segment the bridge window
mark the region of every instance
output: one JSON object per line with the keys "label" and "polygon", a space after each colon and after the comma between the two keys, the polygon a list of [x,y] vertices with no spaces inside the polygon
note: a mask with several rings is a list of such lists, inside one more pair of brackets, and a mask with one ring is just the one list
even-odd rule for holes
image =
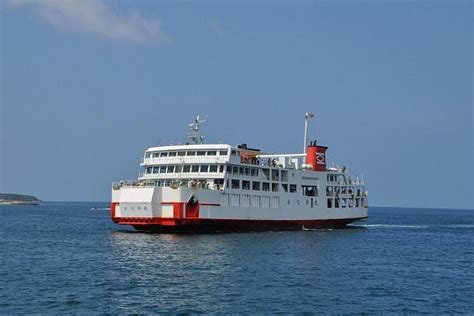
{"label": "bridge window", "polygon": [[333,199],[332,198],[328,198],[327,201],[327,208],[332,208],[332,206],[333,202],[332,204]]}
{"label": "bridge window", "polygon": [[250,190],[250,181],[243,180],[242,183],[242,189],[245,190]]}
{"label": "bridge window", "polygon": [[228,165],[227,165],[226,169],[228,174],[232,174],[232,166]]}
{"label": "bridge window", "polygon": [[288,184],[284,183],[283,185],[282,183],[282,187],[284,191],[284,192],[288,192]]}
{"label": "bridge window", "polygon": [[167,166],[167,173],[173,173],[174,171],[174,166],[170,165],[171,166]]}
{"label": "bridge window", "polygon": [[183,168],[183,173],[189,173],[191,168],[191,166],[189,165],[184,165]]}
{"label": "bridge window", "polygon": [[245,175],[248,175],[246,176],[250,175],[250,168],[246,167],[245,169],[244,167],[244,171]]}
{"label": "bridge window", "polygon": [[206,152],[204,151],[197,151],[197,156],[204,156]]}
{"label": "bridge window", "polygon": [[214,156],[218,153],[215,151],[207,151],[207,155],[210,156]]}
{"label": "bridge window", "polygon": [[262,191],[270,191],[270,184],[267,182],[263,182],[262,185]]}
{"label": "bridge window", "polygon": [[189,151],[185,154],[188,156],[195,156],[196,152],[194,151]]}
{"label": "bridge window", "polygon": [[236,150],[232,150],[231,153],[232,156],[236,156],[237,155]]}
{"label": "bridge window", "polygon": [[153,167],[147,167],[146,169],[146,173],[149,174],[151,174],[153,170]]}
{"label": "bridge window", "polygon": [[158,167],[153,167],[153,173],[155,174],[159,173],[160,167],[156,166]]}
{"label": "bridge window", "polygon": [[199,172],[199,165],[192,165],[191,170],[194,174],[195,173]]}
{"label": "bridge window", "polygon": [[219,168],[219,172],[222,172],[220,173],[224,172],[224,165],[220,165]]}
{"label": "bridge window", "polygon": [[160,155],[160,157],[167,157],[168,156],[168,152],[162,152]]}
{"label": "bridge window", "polygon": [[177,152],[169,152],[169,157],[175,157],[177,154]]}
{"label": "bridge window", "polygon": [[159,153],[155,152],[156,153],[152,153],[152,157],[157,158],[155,157],[159,157]]}
{"label": "bridge window", "polygon": [[209,165],[201,165],[200,173],[201,172],[208,172],[209,168]]}
{"label": "bridge window", "polygon": [[178,156],[185,156],[186,152],[184,151],[179,151],[178,154]]}
{"label": "bridge window", "polygon": [[228,152],[227,150],[221,150],[220,152],[219,150],[219,155],[222,156],[227,156]]}
{"label": "bridge window", "polygon": [[210,172],[217,172],[218,170],[218,166],[216,165],[210,165],[209,173]]}
{"label": "bridge window", "polygon": [[152,153],[148,152],[145,154],[145,158],[150,158],[151,154]]}

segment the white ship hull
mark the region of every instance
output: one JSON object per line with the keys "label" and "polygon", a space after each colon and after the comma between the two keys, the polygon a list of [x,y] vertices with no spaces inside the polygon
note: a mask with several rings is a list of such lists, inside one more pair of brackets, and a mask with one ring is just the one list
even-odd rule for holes
{"label": "white ship hull", "polygon": [[[292,197],[289,193],[287,196],[280,194],[257,195],[245,194],[250,192],[238,191],[239,201],[232,201],[232,197],[238,195],[214,190],[198,189],[192,189],[184,187],[173,189],[169,187],[149,187],[131,186],[113,190],[112,194],[111,215],[113,221],[119,224],[131,225],[138,230],[161,232],[196,232],[294,230],[340,228],[354,221],[366,219],[368,215],[368,209],[365,204],[358,207],[327,208],[325,204],[326,197]],[[262,205],[263,197],[267,197],[271,203]],[[231,205],[239,203],[239,206]]]}

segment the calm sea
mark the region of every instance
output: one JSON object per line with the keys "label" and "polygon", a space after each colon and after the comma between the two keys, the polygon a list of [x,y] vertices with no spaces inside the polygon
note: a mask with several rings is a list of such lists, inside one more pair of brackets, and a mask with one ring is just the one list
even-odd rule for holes
{"label": "calm sea", "polygon": [[0,314],[47,313],[153,313],[161,312],[274,313],[284,312],[369,313],[474,313],[474,210],[370,208],[370,220],[342,230],[194,235],[163,235],[138,233],[129,228],[115,225],[108,219],[107,203],[44,203],[39,206],[0,206],[0,255]]}

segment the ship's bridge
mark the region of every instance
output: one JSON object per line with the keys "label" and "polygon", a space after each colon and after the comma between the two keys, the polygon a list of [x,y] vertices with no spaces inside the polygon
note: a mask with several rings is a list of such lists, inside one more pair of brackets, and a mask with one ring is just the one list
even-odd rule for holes
{"label": "ship's bridge", "polygon": [[182,164],[205,163],[226,163],[229,159],[229,153],[231,146],[226,144],[195,144],[191,145],[186,145],[165,146],[153,147],[147,149],[140,165],[143,166],[169,164]]}

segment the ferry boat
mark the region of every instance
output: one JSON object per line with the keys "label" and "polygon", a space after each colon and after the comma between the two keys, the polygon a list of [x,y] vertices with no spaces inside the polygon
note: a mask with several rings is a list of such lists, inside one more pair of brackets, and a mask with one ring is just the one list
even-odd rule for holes
{"label": "ferry boat", "polygon": [[124,225],[130,225],[139,231],[174,233],[202,232],[269,231],[340,228],[354,221],[365,220],[368,216],[368,195],[362,178],[350,176],[346,167],[328,167],[326,163],[327,147],[312,141],[307,144],[307,134],[308,120],[315,116],[311,113],[306,113],[304,123],[304,152],[292,154],[273,154],[241,144],[236,146],[225,144],[205,144],[200,132],[201,125],[204,121],[198,115],[191,125],[190,142],[183,145],[175,145],[151,147],[146,150],[140,164],[141,168],[138,180],[113,182],[110,214],[113,222]]}

